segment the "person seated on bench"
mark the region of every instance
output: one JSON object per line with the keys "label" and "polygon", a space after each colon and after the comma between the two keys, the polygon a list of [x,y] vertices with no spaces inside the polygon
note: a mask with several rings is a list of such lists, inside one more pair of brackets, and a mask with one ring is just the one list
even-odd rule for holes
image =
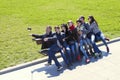
{"label": "person seated on bench", "polygon": [[65,33],[60,31],[60,27],[58,26],[57,26],[54,28],[56,33],[55,34],[57,38],[58,42],[57,44],[59,44],[57,45],[61,47],[60,52],[63,59],[67,66],[68,67],[72,66],[72,60],[71,55],[71,51],[66,42],[64,39],[65,39]]}
{"label": "person seated on bench", "polygon": [[91,40],[94,45],[94,47],[97,49],[93,50],[97,52],[95,53],[99,53],[100,58],[102,55],[101,49],[100,51],[99,49],[95,42],[97,40],[101,40],[104,44],[106,47],[108,54],[109,52],[109,48],[105,40],[106,40],[104,36],[103,35],[103,34],[99,28],[99,26],[97,22],[93,16],[89,16],[88,19],[90,26],[90,32],[94,34],[94,36],[91,36]]}
{"label": "person seated on bench", "polygon": [[41,50],[43,49],[47,49],[51,47],[50,46],[55,42],[53,40],[45,41],[43,39],[47,37],[52,37],[53,35],[52,31],[52,27],[51,26],[47,26],[46,29],[46,33],[42,35],[34,34],[31,35],[34,37],[36,38],[34,39],[42,39],[42,45]]}

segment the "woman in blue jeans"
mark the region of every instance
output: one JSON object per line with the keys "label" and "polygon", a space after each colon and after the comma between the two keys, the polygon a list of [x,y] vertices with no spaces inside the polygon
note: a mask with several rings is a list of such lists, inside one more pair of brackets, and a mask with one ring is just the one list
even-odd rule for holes
{"label": "woman in blue jeans", "polygon": [[93,46],[96,52],[97,51],[99,53],[101,53],[101,51],[100,51],[95,43],[95,41],[100,41],[101,40],[104,44],[106,47],[108,54],[109,52],[109,48],[105,40],[106,40],[106,39],[103,34],[100,30],[98,26],[97,22],[94,18],[93,16],[89,16],[88,19],[90,26],[90,32],[94,34],[91,36],[91,40],[93,44]]}
{"label": "woman in blue jeans", "polygon": [[[79,30],[83,30],[82,31],[83,38],[82,36],[83,40],[82,40],[86,51],[90,58],[91,56],[92,58],[93,52],[92,48],[93,48],[91,43],[90,40],[89,38],[88,40],[87,34],[89,33],[89,29],[86,29],[86,25],[88,24],[85,23],[83,24],[84,21],[82,22],[83,21],[78,19],[76,22],[77,26],[75,27],[79,29],[80,27],[81,29]],[[89,27],[88,25],[87,27]]]}
{"label": "woman in blue jeans", "polygon": [[86,59],[86,63],[89,63],[90,61],[89,57],[88,56],[87,51],[83,48],[84,46],[85,41],[86,43],[86,39],[84,39],[85,33],[84,34],[85,30],[84,31],[85,28],[82,24],[80,20],[75,21],[77,22],[77,27],[76,28],[79,35],[78,36],[78,44],[81,51],[85,57]]}
{"label": "woman in blue jeans", "polygon": [[[63,32],[65,33],[65,38],[62,40],[66,41],[66,45],[70,48],[71,54],[72,62],[75,62],[77,59],[78,54],[79,56],[78,52],[76,52],[75,37],[74,39],[73,31],[68,29],[68,28],[67,24],[63,24],[61,25],[62,31]],[[69,58],[68,56],[67,58]]]}

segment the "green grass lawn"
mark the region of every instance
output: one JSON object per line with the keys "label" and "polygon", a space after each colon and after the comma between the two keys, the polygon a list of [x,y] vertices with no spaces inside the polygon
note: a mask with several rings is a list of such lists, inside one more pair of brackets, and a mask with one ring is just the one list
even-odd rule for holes
{"label": "green grass lawn", "polygon": [[[120,36],[120,3],[119,5],[120,1],[118,0],[0,0],[0,69],[6,68],[7,67],[12,66],[30,61],[43,57],[43,55],[38,54],[38,50],[41,48],[34,43],[36,42],[32,42],[30,35],[29,37],[28,35],[32,33],[36,33],[40,34],[44,33],[45,27],[48,25],[53,25],[51,26],[59,25],[62,23],[66,23],[69,19],[73,20],[75,22],[77,18],[81,15],[84,15],[86,18],[86,22],[87,20],[88,15],[94,15],[97,20],[100,26],[100,28],[104,33],[107,37],[114,38]],[[31,27],[33,31],[29,32],[26,29],[27,27]]]}

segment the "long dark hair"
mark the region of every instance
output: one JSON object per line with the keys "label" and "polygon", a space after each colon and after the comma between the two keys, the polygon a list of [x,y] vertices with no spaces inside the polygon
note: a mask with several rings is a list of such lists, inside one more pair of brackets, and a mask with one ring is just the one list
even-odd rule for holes
{"label": "long dark hair", "polygon": [[91,25],[94,21],[97,25],[98,27],[98,24],[94,17],[91,15],[87,18],[90,19],[91,19],[90,23]]}
{"label": "long dark hair", "polygon": [[67,24],[61,24],[61,29],[63,26],[66,30],[66,32],[68,32],[68,28]]}

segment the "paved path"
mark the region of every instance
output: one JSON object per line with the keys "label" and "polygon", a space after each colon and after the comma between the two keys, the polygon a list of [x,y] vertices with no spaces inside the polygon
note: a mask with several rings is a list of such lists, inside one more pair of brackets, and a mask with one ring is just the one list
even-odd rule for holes
{"label": "paved path", "polygon": [[[75,63],[73,67],[71,68],[73,69],[66,69],[65,66],[63,67],[65,68],[61,71],[60,72],[56,71],[56,68],[54,64],[52,66],[46,67],[45,66],[46,62],[44,63],[39,64],[25,68],[15,71],[1,75],[0,76],[0,80],[119,80],[120,78],[120,41],[117,42],[109,44],[111,54],[108,54],[104,52],[103,55],[104,55],[102,59],[97,59],[99,60],[94,59],[90,59],[93,61],[91,63],[86,65],[85,63],[84,65],[84,59],[81,63],[79,62]],[[64,65],[63,60],[62,59],[62,58],[57,59]],[[104,51],[105,49],[105,47],[103,46],[99,48]]]}

